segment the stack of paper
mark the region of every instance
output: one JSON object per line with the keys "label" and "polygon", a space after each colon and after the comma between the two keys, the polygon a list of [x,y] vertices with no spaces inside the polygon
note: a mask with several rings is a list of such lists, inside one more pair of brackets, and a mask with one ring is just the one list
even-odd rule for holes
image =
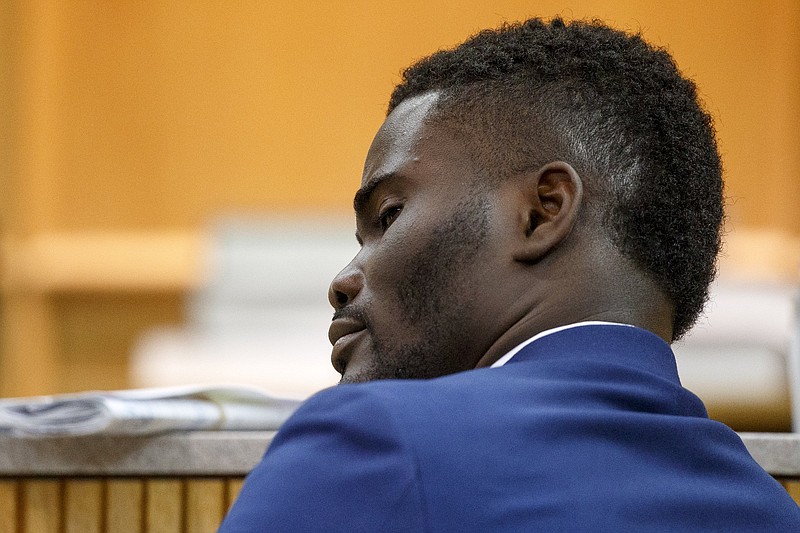
{"label": "stack of paper", "polygon": [[274,397],[258,389],[238,386],[204,387],[185,387],[85,393],[0,400],[0,433],[61,436],[97,434],[110,435],[146,435],[170,431],[191,430],[275,430],[300,406],[301,400]]}

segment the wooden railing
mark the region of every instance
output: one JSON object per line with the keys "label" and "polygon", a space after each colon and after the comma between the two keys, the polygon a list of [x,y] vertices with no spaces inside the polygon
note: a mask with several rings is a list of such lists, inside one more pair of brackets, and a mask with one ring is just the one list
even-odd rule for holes
{"label": "wooden railing", "polygon": [[[185,533],[214,532],[240,490],[244,476],[258,461],[274,433],[250,432],[199,432],[146,438],[122,437],[49,438],[44,439],[0,437],[0,533],[159,533]],[[782,484],[800,505],[800,434],[742,434],[742,438],[756,460]]]}
{"label": "wooden railing", "polygon": [[0,479],[0,532],[19,533],[44,533],[48,532],[99,533],[177,532],[202,533],[215,531],[240,489],[243,477],[87,477],[44,477]]}
{"label": "wooden railing", "polygon": [[105,437],[43,438],[0,437],[0,533],[79,533],[127,532],[202,533],[215,531],[238,493],[245,475],[261,457],[273,434],[264,432],[197,432],[153,437]]}

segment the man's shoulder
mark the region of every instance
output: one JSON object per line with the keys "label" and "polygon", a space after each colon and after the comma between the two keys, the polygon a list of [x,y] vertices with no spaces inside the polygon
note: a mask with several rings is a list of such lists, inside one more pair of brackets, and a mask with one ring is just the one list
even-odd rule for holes
{"label": "man's shoulder", "polygon": [[357,404],[362,402],[379,405],[385,408],[392,408],[398,404],[405,409],[412,407],[412,400],[417,399],[430,401],[434,397],[444,398],[451,397],[465,401],[464,395],[470,396],[483,388],[490,388],[499,381],[504,381],[502,369],[493,369],[486,368],[465,371],[431,379],[401,379],[379,380],[362,383],[339,385],[322,390],[308,399],[303,406],[316,407],[330,404],[339,405],[343,402]]}
{"label": "man's shoulder", "polygon": [[381,380],[363,383],[339,385],[322,390],[309,398],[298,411],[299,415],[310,411],[345,410],[365,410],[369,412],[402,410],[407,412],[434,398],[443,399],[447,397],[456,398],[460,395],[481,387],[481,383],[486,379],[481,371],[472,370],[439,378],[423,380],[400,379],[396,380]]}
{"label": "man's shoulder", "polygon": [[372,433],[395,433],[404,427],[413,426],[418,427],[475,423],[468,416],[469,412],[501,410],[510,408],[506,402],[490,400],[490,398],[505,395],[498,390],[513,387],[500,374],[502,369],[479,369],[428,380],[383,380],[354,384],[344,384],[322,390],[306,400],[283,427],[282,432],[299,424],[321,426],[361,426]]}

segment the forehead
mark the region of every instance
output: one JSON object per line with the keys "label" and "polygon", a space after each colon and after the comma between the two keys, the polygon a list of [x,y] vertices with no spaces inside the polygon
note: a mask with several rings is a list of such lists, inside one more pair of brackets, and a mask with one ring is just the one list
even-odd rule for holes
{"label": "forehead", "polygon": [[373,177],[397,173],[410,164],[422,162],[423,152],[441,152],[453,149],[452,143],[447,143],[444,135],[430,124],[439,96],[435,91],[404,100],[388,116],[377,133],[368,152],[362,177],[362,186]]}
{"label": "forehead", "polygon": [[371,200],[382,197],[375,192],[403,189],[405,195],[412,194],[416,199],[425,198],[441,203],[451,202],[466,194],[480,181],[481,174],[470,149],[471,143],[452,129],[447,119],[442,120],[438,115],[439,93],[431,92],[403,100],[390,114],[376,135],[367,156],[361,186],[354,197],[354,206],[357,216],[365,212]]}

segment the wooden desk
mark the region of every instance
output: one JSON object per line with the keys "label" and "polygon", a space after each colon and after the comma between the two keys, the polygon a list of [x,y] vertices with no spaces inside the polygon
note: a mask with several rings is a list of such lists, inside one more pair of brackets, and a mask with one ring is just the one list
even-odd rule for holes
{"label": "wooden desk", "polygon": [[[0,532],[35,533],[64,532],[89,533],[98,532],[214,532],[238,493],[244,476],[258,461],[274,433],[258,432],[198,432],[147,438],[100,438],[96,437],[35,439],[0,437]],[[742,434],[743,440],[757,461],[783,485],[796,501],[800,502],[800,434]]]}
{"label": "wooden desk", "polygon": [[206,239],[200,232],[71,232],[34,235],[24,239],[0,238],[0,388],[0,397],[29,396],[98,389],[129,389],[127,360],[132,344],[141,333],[154,326],[181,323],[184,295],[202,282]]}

